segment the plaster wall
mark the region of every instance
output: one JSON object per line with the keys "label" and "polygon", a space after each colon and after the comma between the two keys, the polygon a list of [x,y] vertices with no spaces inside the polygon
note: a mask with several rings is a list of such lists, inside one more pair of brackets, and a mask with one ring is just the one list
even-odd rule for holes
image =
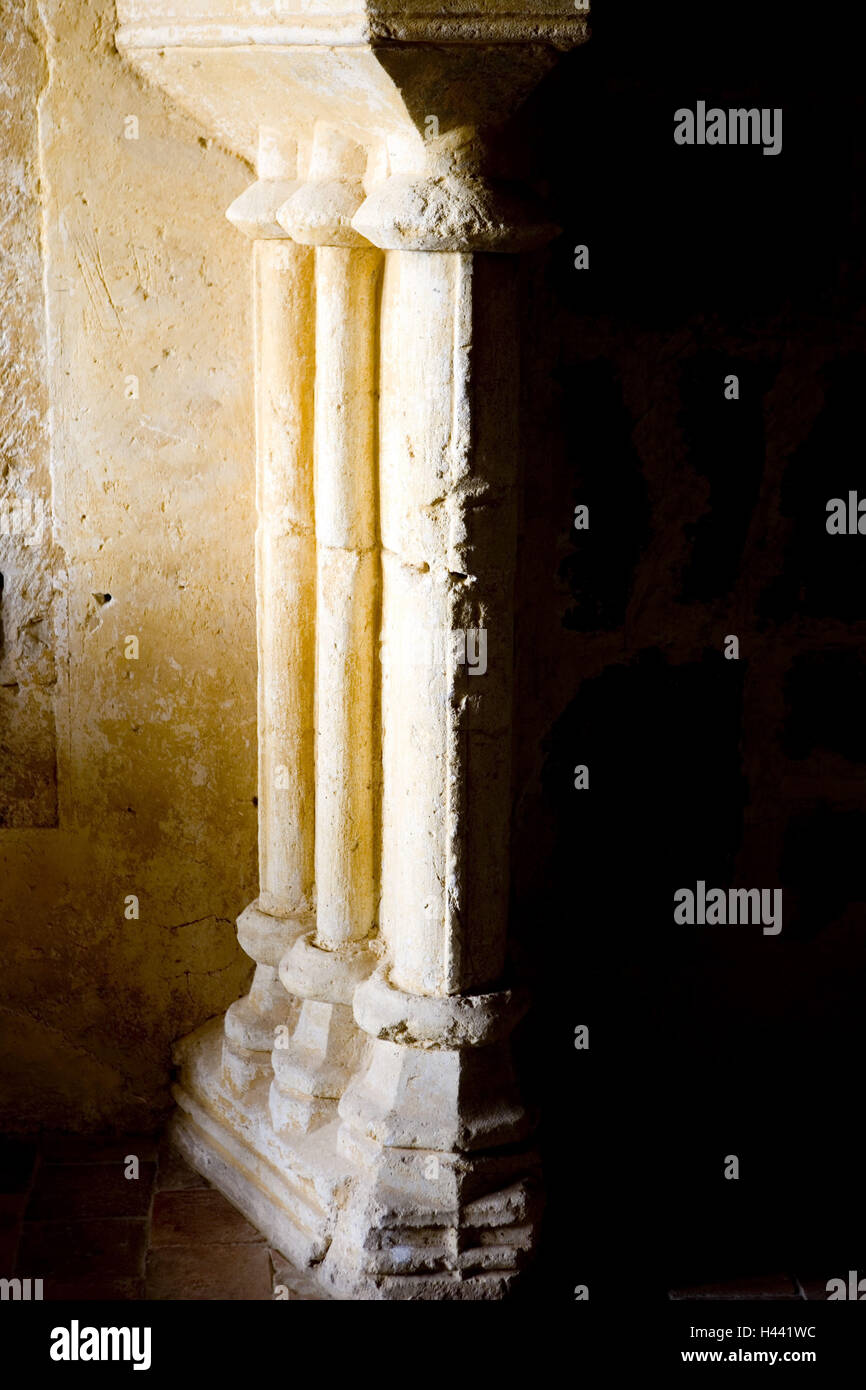
{"label": "plaster wall", "polygon": [[236,943],[234,917],[256,891],[256,772],[253,430],[250,373],[250,250],[221,214],[249,181],[250,169],[218,147],[126,69],[114,46],[114,5],[3,0],[0,209],[4,251],[0,264],[0,501],[0,574],[0,955],[0,1115],[5,1127],[145,1125],[168,1104],[171,1042],[230,1004],[245,988],[252,965]]}

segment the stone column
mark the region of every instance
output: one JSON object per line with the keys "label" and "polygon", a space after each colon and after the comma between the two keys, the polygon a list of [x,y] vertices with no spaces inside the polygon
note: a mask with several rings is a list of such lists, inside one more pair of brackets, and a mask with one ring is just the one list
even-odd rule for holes
{"label": "stone column", "polygon": [[383,556],[383,825],[381,926],[385,956],[377,972],[354,992],[355,1019],[371,1040],[365,1062],[340,1102],[339,1150],[362,1170],[324,1265],[337,1287],[364,1287],[368,1297],[495,1297],[503,1293],[531,1242],[539,1189],[536,1160],[522,1146],[531,1125],[514,1087],[507,1040],[526,1003],[504,980],[508,899],[513,606],[518,448],[518,318],[514,252],[546,241],[552,229],[520,201],[499,196],[480,171],[475,142],[463,136],[427,143],[424,173],[395,174],[369,196],[353,223],[387,253],[381,318],[380,499]]}
{"label": "stone column", "polygon": [[[293,239],[278,218],[282,208],[300,194],[309,194],[308,210],[322,212],[320,166],[334,139],[296,142],[266,128],[258,132],[257,180],[228,208],[228,219],[253,241],[253,334],[258,528],[256,534],[260,896],[238,917],[238,942],[257,964],[250,993],[178,1045],[174,1053],[180,1068],[173,1133],[178,1147],[299,1265],[317,1263],[327,1248],[337,1193],[344,1180],[333,1143],[293,1146],[282,1141],[283,1130],[310,1131],[341,1093],[328,1086],[337,1036],[348,1039],[344,1067],[360,1047],[350,1007],[354,982],[370,971],[356,942],[370,930],[375,903],[372,864],[372,658],[365,648],[373,629],[375,564],[369,523],[360,509],[364,543],[361,584],[331,570],[327,547],[336,507],[328,507],[329,488],[352,482],[356,460],[333,452],[342,471],[336,485],[328,473],[328,426],[342,415],[346,366],[355,373],[354,351],[342,351],[332,332],[352,324],[367,287],[362,273],[359,294],[340,300],[324,282],[313,236]],[[342,951],[326,954],[316,945],[316,873],[322,875],[326,921],[338,920],[331,886],[340,868],[355,926]],[[354,816],[362,816],[366,837],[346,836],[362,867],[331,862],[327,853]],[[361,667],[352,688],[335,696],[334,660],[323,644],[326,633],[348,674]],[[368,735],[355,759],[347,720],[354,700]],[[314,983],[297,971],[300,988],[293,992],[284,967],[298,945]],[[364,406],[351,414],[343,453],[361,444],[373,448],[358,425]],[[364,195],[354,194],[350,209],[331,213],[353,245],[361,240],[347,222]],[[322,956],[348,1002],[332,1004],[335,984],[322,985],[314,969]],[[325,832],[317,849],[317,815]],[[309,183],[293,176],[299,162]],[[338,1023],[321,1016],[329,1009],[338,1015]],[[350,795],[337,779],[347,774]],[[323,939],[334,946],[334,926]]]}
{"label": "stone column", "polygon": [[293,141],[285,152],[273,132],[260,132],[257,181],[228,209],[227,218],[253,241],[257,530],[256,553],[259,778],[258,787],[260,894],[238,919],[239,942],[257,964],[251,992],[226,1012],[222,1063],[225,1080],[235,1092],[244,1093],[255,1080],[271,1078],[271,1052],[280,1029],[288,1030],[298,1009],[278,979],[277,968],[288,947],[312,922],[314,882],[314,723],[316,548],[314,529],[312,424],[315,358],[311,326],[314,306],[313,253],[291,241],[276,219],[277,209],[301,186],[295,178],[296,152]]}
{"label": "stone column", "polygon": [[293,1261],[314,1266],[323,1290],[360,1299],[500,1298],[533,1245],[540,1189],[528,1115],[515,1091],[508,1037],[527,1002],[506,975],[515,502],[518,466],[516,256],[555,233],[494,154],[505,124],[561,51],[588,37],[584,0],[530,0],[518,13],[510,0],[421,1],[299,0],[297,11],[262,0],[234,0],[231,17],[212,0],[118,0],[120,51],[247,161],[263,129],[284,149],[301,133],[303,186],[276,190],[289,171],[278,162],[234,206],[232,217],[257,239],[256,363],[260,482],[259,586],[261,894],[239,921],[240,942],[258,963],[252,994],[183,1042],[175,1134],[183,1150]]}
{"label": "stone column", "polygon": [[317,547],[316,746],[315,800],[317,909],[315,930],[299,938],[281,961],[280,977],[287,991],[304,1000],[289,1046],[274,1051],[270,1107],[274,1128],[307,1131],[332,1118],[359,1055],[362,1043],[350,1009],[355,988],[375,963],[366,946],[377,920],[378,892],[376,854],[379,568],[376,489],[376,326],[381,254],[351,227],[351,218],[363,201],[364,149],[321,122],[315,132],[309,181],[282,206],[278,218],[296,242],[316,247],[315,522]]}

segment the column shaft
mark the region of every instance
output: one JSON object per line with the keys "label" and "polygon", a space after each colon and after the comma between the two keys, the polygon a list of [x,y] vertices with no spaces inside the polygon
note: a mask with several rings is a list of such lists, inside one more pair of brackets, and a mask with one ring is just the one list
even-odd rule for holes
{"label": "column shaft", "polygon": [[[223,1075],[237,1093],[272,1071],[271,1054],[278,1028],[293,1023],[298,1007],[278,978],[277,969],[288,946],[309,924],[314,902],[314,711],[316,563],[313,506],[312,400],[315,363],[311,329],[314,289],[313,254],[298,246],[281,236],[256,237],[253,246],[257,529],[256,536],[256,589],[258,660],[258,799],[260,894],[237,921],[240,943],[257,964],[251,993],[231,1006],[226,1014]],[[258,183],[232,207],[239,218],[251,201],[268,193],[268,184]]]}
{"label": "column shaft", "polygon": [[286,239],[255,242],[257,497],[258,508],[257,565],[259,668],[259,806],[260,907],[277,915],[309,913],[314,904],[314,737],[316,548],[314,527],[312,426],[315,373],[315,348],[312,333],[314,295],[312,251]]}
{"label": "column shaft", "polygon": [[363,151],[327,128],[317,126],[311,155],[315,177],[278,213],[282,225],[300,242],[311,241],[316,247],[315,515],[317,570],[315,861],[317,893],[316,930],[299,938],[280,963],[280,977],[289,992],[304,999],[288,1046],[274,1053],[269,1110],[277,1132],[307,1132],[328,1123],[357,1064],[363,1043],[350,1009],[354,988],[373,966],[366,944],[377,920],[378,678],[379,565],[376,490],[377,317],[381,255],[353,231],[348,222],[363,195],[358,175],[363,166]]}
{"label": "column shaft", "polygon": [[508,889],[508,840],[517,418],[517,381],[514,265],[509,257],[397,251],[388,253],[382,312],[380,481],[383,546],[383,764],[384,770],[382,931],[389,951],[391,980],[398,988],[420,994],[446,995],[490,985],[500,977],[504,959]]}
{"label": "column shaft", "polygon": [[316,535],[318,544],[317,601],[316,879],[318,886],[316,945],[331,951],[366,938],[377,921],[375,805],[376,801],[379,569],[375,484],[376,402],[376,318],[381,254],[377,251],[324,246],[316,249],[316,319],[315,456]]}

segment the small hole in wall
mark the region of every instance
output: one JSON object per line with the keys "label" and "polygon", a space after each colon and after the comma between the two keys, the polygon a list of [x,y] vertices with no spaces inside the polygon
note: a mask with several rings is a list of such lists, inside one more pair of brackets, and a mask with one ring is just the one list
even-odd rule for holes
{"label": "small hole in wall", "polygon": [[95,593],[92,595],[94,598],[100,606],[110,603],[112,600],[112,595],[109,593]]}
{"label": "small hole in wall", "polygon": [[258,805],[258,798],[259,797],[255,796],[252,799],[252,804],[257,807]]}

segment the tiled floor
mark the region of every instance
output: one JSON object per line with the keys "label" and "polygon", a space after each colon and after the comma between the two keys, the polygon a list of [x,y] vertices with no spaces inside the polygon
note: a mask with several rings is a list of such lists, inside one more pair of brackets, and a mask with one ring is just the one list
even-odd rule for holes
{"label": "tiled floor", "polygon": [[0,1139],[0,1277],[42,1278],[44,1300],[272,1300],[280,1284],[288,1291],[279,1297],[311,1301],[322,1297],[308,1279],[296,1272],[219,1192],[193,1171],[168,1143],[148,1134],[110,1140],[64,1135],[44,1135],[37,1139]]}
{"label": "tiled floor", "polygon": [[[294,1270],[217,1190],[191,1169],[168,1142],[152,1135],[129,1136],[120,1140],[46,1134],[37,1139],[0,1139],[0,1278],[42,1278],[44,1300],[270,1300],[278,1296],[292,1300],[320,1301],[323,1296],[310,1279]],[[826,1300],[827,1275],[801,1273],[801,1277],[784,1274],[670,1289],[670,1300]],[[137,1159],[137,1176],[125,1176],[134,1170],[129,1157]]]}

